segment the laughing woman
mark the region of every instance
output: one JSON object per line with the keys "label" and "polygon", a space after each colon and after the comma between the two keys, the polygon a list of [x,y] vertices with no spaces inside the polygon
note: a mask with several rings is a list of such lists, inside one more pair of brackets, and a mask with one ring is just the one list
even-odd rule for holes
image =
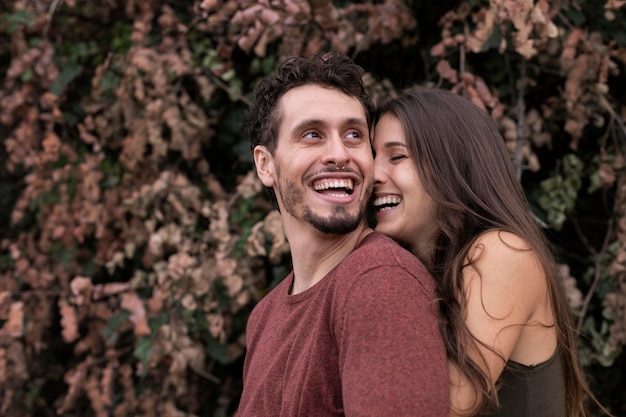
{"label": "laughing woman", "polygon": [[548,244],[534,220],[497,127],[489,115],[465,99],[445,90],[412,89],[383,104],[379,110],[373,137],[375,156],[375,181],[374,204],[377,222],[376,230],[392,236],[424,262],[439,283],[441,329],[448,352],[452,409],[452,416],[486,415],[514,417],[518,416],[585,417],[585,398],[591,395],[579,362],[576,333],[571,312]]}

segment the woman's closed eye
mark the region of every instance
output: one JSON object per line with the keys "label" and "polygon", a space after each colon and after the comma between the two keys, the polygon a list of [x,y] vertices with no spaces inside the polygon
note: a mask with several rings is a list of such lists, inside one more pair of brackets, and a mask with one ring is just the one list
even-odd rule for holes
{"label": "woman's closed eye", "polygon": [[402,160],[407,158],[409,156],[402,154],[394,154],[390,156],[390,161],[395,162],[399,162]]}

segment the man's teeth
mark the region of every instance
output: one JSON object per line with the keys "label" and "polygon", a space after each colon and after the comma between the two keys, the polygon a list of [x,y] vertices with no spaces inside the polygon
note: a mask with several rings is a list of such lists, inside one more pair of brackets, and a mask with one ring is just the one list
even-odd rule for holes
{"label": "man's teeth", "polygon": [[331,189],[340,189],[353,190],[353,182],[350,180],[334,180],[315,184],[313,188],[316,191],[321,191]]}
{"label": "man's teeth", "polygon": [[373,203],[374,207],[379,210],[383,210],[386,209],[393,207],[397,205],[402,201],[401,197],[397,196],[385,196],[377,198],[373,201]]}

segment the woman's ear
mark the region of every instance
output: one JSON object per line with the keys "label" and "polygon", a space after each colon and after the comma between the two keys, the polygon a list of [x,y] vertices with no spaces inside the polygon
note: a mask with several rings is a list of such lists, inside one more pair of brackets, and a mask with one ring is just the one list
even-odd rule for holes
{"label": "woman's ear", "polygon": [[265,146],[258,145],[254,147],[253,154],[258,177],[266,187],[272,187],[276,184],[275,173],[274,160],[272,155],[269,151]]}

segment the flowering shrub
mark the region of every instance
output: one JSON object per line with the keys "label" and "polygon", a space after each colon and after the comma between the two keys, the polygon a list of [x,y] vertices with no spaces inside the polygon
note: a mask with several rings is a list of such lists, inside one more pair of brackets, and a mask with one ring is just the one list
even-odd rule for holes
{"label": "flowering shrub", "polygon": [[[365,82],[375,97],[391,94],[403,84],[439,84],[464,95],[489,112],[499,123],[537,216],[561,254],[564,283],[578,318],[583,355],[616,411],[625,405],[609,395],[620,382],[604,377],[604,369],[624,369],[622,349],[626,342],[626,175],[624,168],[626,31],[622,26],[625,1],[468,0],[447,11],[434,4],[425,12],[409,1],[247,0],[128,1],[118,2],[11,0],[0,5],[1,72],[0,101],[0,212],[4,221],[0,223],[0,414],[19,417],[28,415],[105,416],[234,416],[240,392],[246,318],[255,303],[289,271],[289,250],[278,216],[265,196],[252,168],[249,146],[239,126],[254,83],[289,55],[307,55],[329,47],[347,53],[369,70]],[[439,32],[420,31],[431,15],[437,15]],[[407,62],[419,57],[425,70],[411,72]],[[378,70],[389,55],[394,58],[386,73]]]}

